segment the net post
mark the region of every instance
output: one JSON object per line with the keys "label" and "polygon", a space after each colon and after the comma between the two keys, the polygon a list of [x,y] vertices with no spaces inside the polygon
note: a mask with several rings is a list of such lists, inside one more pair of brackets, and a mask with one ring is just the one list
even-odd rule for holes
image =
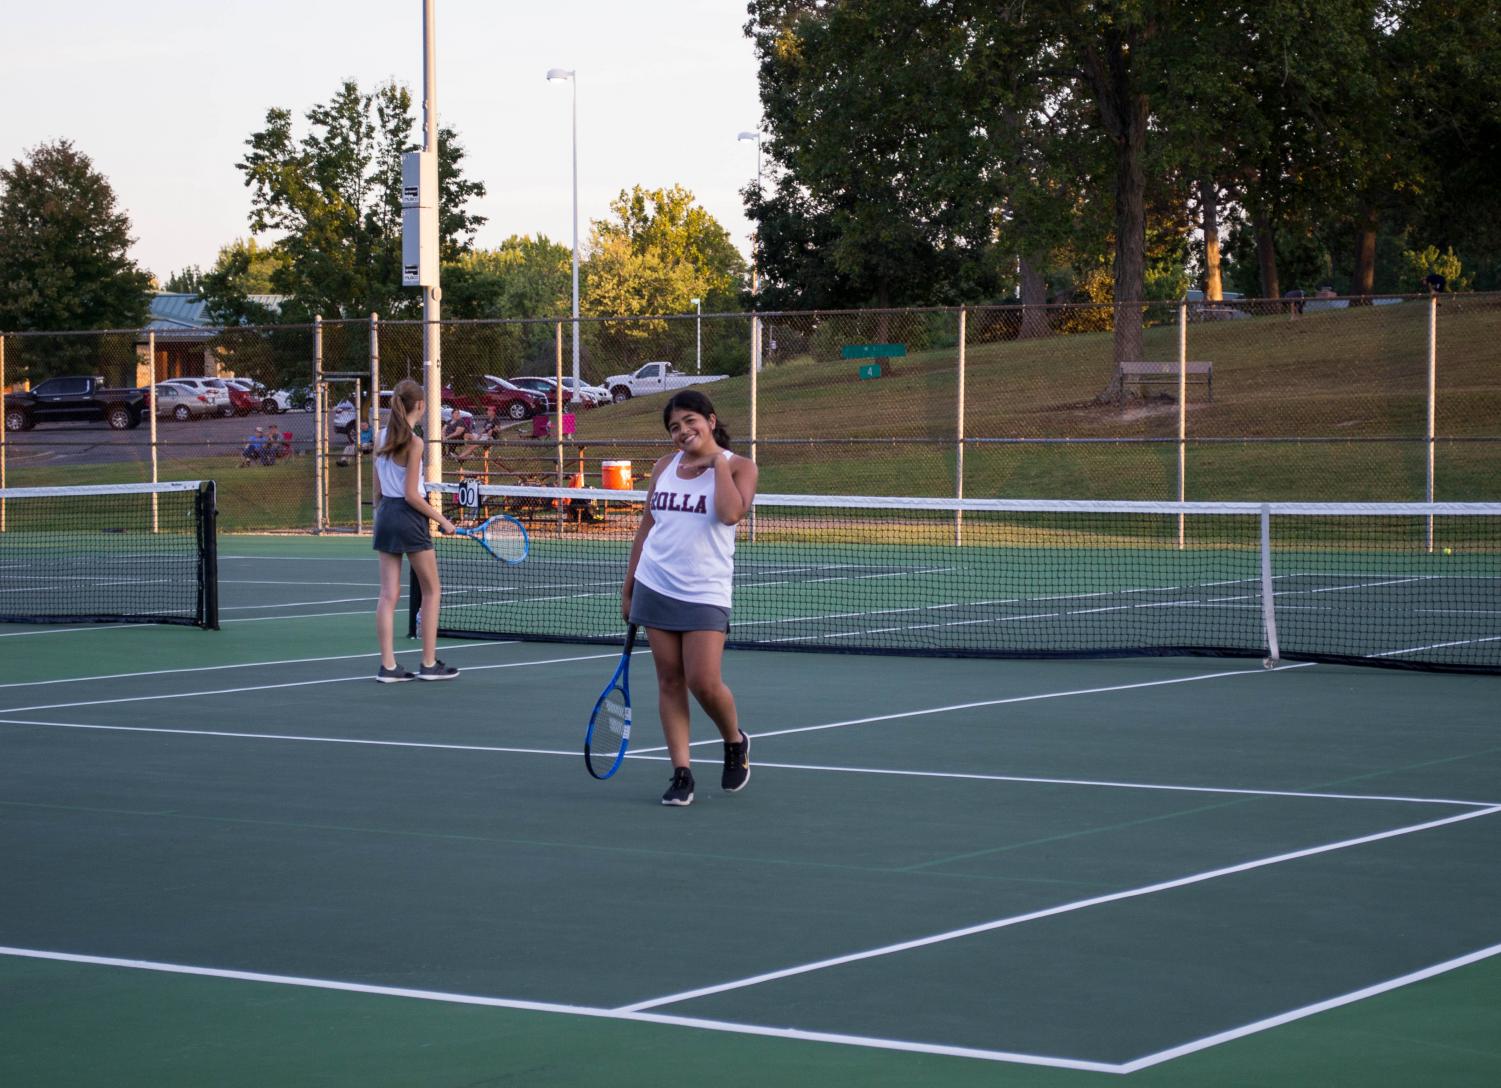
{"label": "net post", "polygon": [[[1433,503],[1435,499],[1437,335],[1438,295],[1434,294],[1430,298],[1427,334],[1427,384],[1425,502]],[[1427,551],[1431,553],[1435,550],[1434,527],[1434,516],[1430,513],[1426,519],[1425,537]]]}
{"label": "net post", "polygon": [[[958,313],[958,340],[955,463],[955,498],[961,501],[964,497],[964,485],[966,366],[967,310],[961,306]],[[962,546],[963,506],[956,506],[954,517],[954,543],[956,547]]]}
{"label": "net post", "polygon": [[[155,401],[155,383],[156,363],[154,330],[147,330],[147,353],[150,378],[148,387],[149,393],[148,402],[151,481],[154,485],[159,482],[157,413]],[[153,535],[159,533],[159,507],[158,496],[153,492],[151,499]]]}
{"label": "net post", "polygon": [[414,571],[409,571],[409,589],[408,593],[409,601],[407,638],[411,639],[419,637],[419,619],[422,603],[421,584]]}
{"label": "net post", "polygon": [[313,445],[314,461],[313,465],[315,498],[313,533],[321,533],[325,525],[325,478],[324,471],[326,456],[324,445],[325,439],[325,402],[326,388],[323,377],[323,320],[321,314],[314,317],[313,373],[314,427]]}
{"label": "net post", "polygon": [[215,481],[209,480],[201,483],[196,498],[199,541],[199,589],[201,626],[209,630],[220,630],[219,614],[217,554],[217,506]]}
{"label": "net post", "polygon": [[[371,401],[369,417],[372,442],[372,458],[370,465],[372,475],[371,488],[372,500],[379,493],[377,469],[375,460],[376,446],[379,434],[379,417],[380,409],[379,400],[380,378],[379,331],[379,314],[373,311],[370,315],[369,350]],[[374,512],[372,507],[372,522]]]}
{"label": "net post", "polygon": [[[555,415],[554,438],[556,486],[561,489],[564,485],[563,434],[563,324],[560,320],[555,326],[555,376],[558,402]],[[561,499],[557,501],[557,533],[560,538],[564,533],[568,504],[568,500]]]}
{"label": "net post", "polygon": [[1268,651],[1263,663],[1266,668],[1274,668],[1281,659],[1277,633],[1271,557],[1270,521],[1271,509],[1270,504],[1264,502],[1260,508],[1259,521],[1260,525],[1259,540],[1260,566],[1263,620]]}
{"label": "net post", "polygon": [[[1187,302],[1180,300],[1178,310],[1178,423],[1177,446],[1177,502],[1182,503],[1186,502],[1186,410],[1187,388]],[[1185,547],[1185,515],[1180,512],[1178,516],[1178,549],[1182,551]]]}

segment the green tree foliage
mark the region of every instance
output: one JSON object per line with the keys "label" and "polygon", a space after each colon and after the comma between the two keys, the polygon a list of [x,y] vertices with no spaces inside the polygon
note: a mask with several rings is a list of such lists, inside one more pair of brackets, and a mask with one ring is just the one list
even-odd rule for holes
{"label": "green tree foliage", "polygon": [[183,269],[170,275],[161,290],[174,293],[199,294],[204,273],[197,265],[189,265]]}
{"label": "green tree foliage", "polygon": [[[401,236],[400,175],[402,153],[415,149],[411,93],[396,83],[381,84],[373,93],[362,93],[353,80],[345,80],[329,102],[313,106],[305,115],[310,129],[299,139],[294,135],[291,111],[275,107],[266,113],[265,127],[246,140],[249,150],[238,165],[252,194],[251,227],[253,234],[278,233],[276,247],[286,259],[272,271],[272,287],[292,298],[282,311],[287,320],[306,320],[315,314],[350,317],[379,312],[387,316],[404,316],[418,305],[417,293],[400,285]],[[439,130],[440,242],[444,259],[452,260],[470,247],[472,234],[486,220],[466,209],[470,200],[484,195],[484,185],[462,176],[463,149],[452,129]]]}
{"label": "green tree foliage", "polygon": [[285,250],[278,246],[262,246],[253,238],[237,239],[220,249],[214,266],[201,276],[198,291],[205,300],[210,317],[223,325],[272,323],[278,319],[278,312],[257,300],[252,296],[277,294],[275,283],[279,275],[284,275],[290,260]]}
{"label": "green tree foliage", "polygon": [[0,330],[64,330],[135,327],[145,323],[152,278],[129,257],[130,220],[119,208],[109,180],[94,168],[91,159],[65,140],[38,146],[0,172]]}
{"label": "green tree foliage", "polygon": [[[512,235],[494,249],[469,251],[443,267],[444,316],[456,319],[551,319],[571,311],[571,249],[540,234],[532,236]],[[489,361],[490,373],[552,373],[555,350],[555,325],[549,321],[538,320],[529,324],[453,330],[447,336],[462,335],[475,353]]]}

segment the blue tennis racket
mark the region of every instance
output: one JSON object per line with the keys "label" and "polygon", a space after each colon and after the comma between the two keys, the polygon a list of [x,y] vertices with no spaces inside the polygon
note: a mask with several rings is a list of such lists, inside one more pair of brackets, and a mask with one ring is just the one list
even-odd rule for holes
{"label": "blue tennis racket", "polygon": [[529,539],[526,529],[520,521],[510,515],[500,514],[491,517],[478,526],[456,529],[457,535],[468,537],[477,541],[491,556],[508,564],[518,564],[525,560],[529,552]]}
{"label": "blue tennis racket", "polygon": [[599,780],[608,779],[619,768],[629,743],[631,728],[631,711],[628,680],[628,669],[638,629],[633,623],[628,629],[622,656],[610,682],[595,704],[589,723],[584,746],[584,757],[589,774]]}

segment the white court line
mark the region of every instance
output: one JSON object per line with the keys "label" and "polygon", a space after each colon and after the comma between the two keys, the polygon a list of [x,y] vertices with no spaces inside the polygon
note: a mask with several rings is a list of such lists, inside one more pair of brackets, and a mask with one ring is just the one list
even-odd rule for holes
{"label": "white court line", "polygon": [[[188,667],[29,681],[0,683],[0,689],[163,675],[326,662],[331,661],[365,659],[381,656],[378,652],[264,661],[196,667]],[[469,641],[438,645],[437,649],[446,651],[518,644],[515,640],[490,642]],[[422,652],[420,648],[395,650],[396,654]]]}
{"label": "white court line", "polygon": [[1501,954],[1501,944],[1497,944],[1370,986],[1177,1046],[1124,1063],[1118,1071],[1124,1073],[1134,1072],[1237,1039],[1403,987]]}
{"label": "white court line", "polygon": [[622,1012],[636,1012],[757,985],[786,978],[947,942],[1109,903],[1150,895],[1300,859],[1412,834],[1501,812],[1501,806],[1493,806],[1436,820],[1284,853],[1122,891],[1094,897],[870,949],[799,965],[714,985],[653,998],[620,1007]]}
{"label": "white court line", "polygon": [[[1094,688],[1041,693],[914,710],[845,720],[823,724],[757,732],[756,737],[778,736],[945,713],[955,711],[1083,695],[1090,695],[1240,676],[1262,676],[1272,673],[1315,666],[1315,662],[1281,665],[1277,669],[1235,670]],[[637,750],[637,755],[665,751],[665,746]],[[722,743],[718,738],[692,742],[691,746]]]}
{"label": "white court line", "polygon": [[36,637],[46,635],[87,631],[116,630],[152,626],[157,625],[140,623],[126,624],[116,624],[102,623],[85,627],[65,628],[59,628],[48,630],[34,630],[0,633],[0,638],[19,637]]}
{"label": "white court line", "polygon": [[1501,636],[1488,636],[1433,644],[1390,651],[1371,655],[1373,657],[1387,657],[1420,652],[1433,649],[1444,648],[1461,645],[1467,645],[1497,641],[1501,641]]}
{"label": "white court line", "polygon": [[[377,601],[379,597],[358,597],[309,601],[292,601],[253,605],[221,606],[220,611],[259,610],[343,603],[370,602]],[[403,592],[401,600],[407,596]]]}
{"label": "white court line", "polygon": [[[369,673],[358,676],[331,678],[190,692],[162,693],[140,696],[40,705],[0,708],[0,715],[33,711],[165,700],[248,692],[265,691],[357,681],[373,682],[373,678]],[[482,671],[594,660],[620,657],[618,652],[562,658],[472,666],[467,666],[465,671]]]}
{"label": "white court line", "polygon": [[1108,1063],[881,1038],[811,1031],[652,1013],[628,1013],[613,1009],[405,988],[150,961],[0,946],[0,955],[16,957],[130,969],[430,1001],[675,1026],[740,1034],[838,1044],[900,1051],[1099,1072],[1121,1073],[1122,1067]]}
{"label": "white court line", "polygon": [[227,579],[221,578],[218,584],[296,586],[331,586],[354,587],[370,589],[379,587],[379,582],[313,582],[273,580]]}

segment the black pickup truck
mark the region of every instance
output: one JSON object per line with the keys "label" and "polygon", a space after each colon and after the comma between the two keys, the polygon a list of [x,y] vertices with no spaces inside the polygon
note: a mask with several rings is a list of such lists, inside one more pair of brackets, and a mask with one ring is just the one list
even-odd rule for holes
{"label": "black pickup truck", "polygon": [[6,431],[24,431],[42,422],[105,421],[112,429],[122,430],[139,426],[146,417],[150,404],[150,392],[135,388],[107,389],[104,378],[97,377],[62,377],[47,379],[27,393],[7,393],[4,398]]}

